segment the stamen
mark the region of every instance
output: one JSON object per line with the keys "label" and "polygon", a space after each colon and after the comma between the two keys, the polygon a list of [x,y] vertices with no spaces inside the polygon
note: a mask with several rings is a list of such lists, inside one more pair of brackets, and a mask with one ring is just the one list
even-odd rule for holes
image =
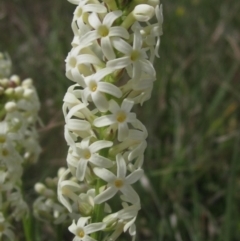
{"label": "stamen", "polygon": [[83,230],[79,230],[81,231],[77,231],[79,232],[77,233],[80,238],[82,238],[86,235],[85,234]]}
{"label": "stamen", "polygon": [[123,181],[120,179],[116,179],[114,183],[117,188],[121,188],[123,185]]}
{"label": "stamen", "polygon": [[95,82],[91,82],[93,83],[90,83],[89,87],[92,92],[95,92],[97,89],[97,83]]}
{"label": "stamen", "polygon": [[140,55],[139,51],[137,50],[133,50],[131,54],[130,58],[133,62],[139,59]]}
{"label": "stamen", "polygon": [[126,114],[124,112],[120,112],[118,113],[116,118],[118,122],[123,123],[126,119]]}
{"label": "stamen", "polygon": [[98,33],[103,37],[104,37],[108,36],[109,32],[109,30],[105,25],[101,25],[98,29]]}
{"label": "stamen", "polygon": [[84,153],[84,157],[85,159],[89,159],[91,156],[91,152],[89,150],[85,150]]}

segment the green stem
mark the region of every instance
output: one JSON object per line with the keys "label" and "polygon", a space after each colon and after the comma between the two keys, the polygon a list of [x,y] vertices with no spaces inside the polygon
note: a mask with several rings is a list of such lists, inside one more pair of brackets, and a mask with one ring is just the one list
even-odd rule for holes
{"label": "green stem", "polygon": [[[96,204],[94,208],[94,211],[92,217],[92,223],[102,222],[104,211],[104,207],[105,203],[104,202],[101,204]],[[106,182],[99,178],[98,177],[97,182],[95,188],[96,195],[98,195],[100,192],[100,187],[102,187],[105,183]],[[96,232],[92,234],[91,237],[99,241],[103,240],[102,239],[102,232]],[[109,148],[105,148],[107,149],[102,149],[99,154],[104,157],[108,157],[109,155]],[[98,131],[100,132],[101,139],[105,139],[104,137],[103,130]]]}
{"label": "green stem", "polygon": [[[92,216],[92,223],[94,223],[101,222],[103,217],[104,208],[104,204],[106,203],[101,203],[103,204],[96,204],[94,208],[94,212]],[[104,185],[104,181],[103,181],[100,179],[98,179],[97,182],[95,189],[96,191],[96,195],[100,194],[99,193],[99,190],[102,185]],[[96,239],[97,240],[101,240],[102,232],[96,232],[92,234],[92,238]]]}
{"label": "green stem", "polygon": [[33,231],[32,233],[33,229],[32,224],[33,221],[30,214],[29,215],[28,217],[24,217],[22,221],[24,231],[25,239],[27,241],[33,241],[34,239],[33,234],[32,236]]}

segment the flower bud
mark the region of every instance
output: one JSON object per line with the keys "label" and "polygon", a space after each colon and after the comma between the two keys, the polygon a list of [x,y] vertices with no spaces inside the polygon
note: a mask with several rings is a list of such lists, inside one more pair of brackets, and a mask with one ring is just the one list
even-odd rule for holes
{"label": "flower bud", "polygon": [[24,90],[21,86],[17,86],[15,89],[15,93],[17,97],[21,97],[23,95],[24,91]]}
{"label": "flower bud", "polygon": [[31,89],[25,89],[23,95],[23,97],[28,98],[29,98],[33,95],[34,91]]}
{"label": "flower bud", "polygon": [[133,15],[137,21],[143,22],[147,22],[148,21],[153,17],[155,12],[154,13],[154,8],[151,6],[147,4],[140,4],[135,7],[133,11]]}
{"label": "flower bud", "polygon": [[33,82],[31,78],[28,78],[22,81],[22,85],[23,87],[27,87],[27,88],[32,86]]}
{"label": "flower bud", "polygon": [[20,84],[20,80],[19,76],[15,75],[13,75],[10,77],[10,81],[14,82],[17,86]]}
{"label": "flower bud", "polygon": [[44,184],[40,183],[36,183],[34,187],[34,188],[37,193],[41,194],[46,190],[46,186]]}
{"label": "flower bud", "polygon": [[7,102],[5,105],[5,110],[8,112],[12,112],[16,110],[17,108],[17,107],[16,103],[11,101],[12,102]]}
{"label": "flower bud", "polygon": [[14,92],[15,92],[13,88],[9,87],[11,88],[7,88],[5,91],[5,95],[9,96],[9,97],[13,96]]}

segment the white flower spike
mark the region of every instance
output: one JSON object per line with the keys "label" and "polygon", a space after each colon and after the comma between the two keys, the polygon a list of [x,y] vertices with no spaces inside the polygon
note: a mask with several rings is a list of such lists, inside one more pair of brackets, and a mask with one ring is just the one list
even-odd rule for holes
{"label": "white flower spike", "polygon": [[[154,57],[158,55],[158,50],[162,33],[162,8],[158,0],[154,0],[144,3],[140,1],[134,1],[130,4],[126,1],[121,2],[121,10],[115,1],[91,0],[68,0],[76,6],[71,26],[74,34],[72,47],[66,59],[66,76],[75,83],[68,90],[64,98],[63,111],[66,123],[65,128],[65,136],[69,149],[67,156],[68,170],[59,178],[58,187],[58,198],[69,211],[73,221],[69,229],[75,236],[73,241],[116,240],[124,232],[128,231],[133,241],[137,237],[135,222],[140,206],[140,198],[131,185],[141,178],[143,172],[144,152],[147,146],[147,130],[139,120],[133,110],[134,105],[143,103],[150,98],[156,76],[156,72],[153,66]],[[111,204],[113,200],[120,203],[124,201],[122,210],[112,213]],[[86,187],[85,192],[81,187]],[[156,15],[156,21],[152,20]]]}

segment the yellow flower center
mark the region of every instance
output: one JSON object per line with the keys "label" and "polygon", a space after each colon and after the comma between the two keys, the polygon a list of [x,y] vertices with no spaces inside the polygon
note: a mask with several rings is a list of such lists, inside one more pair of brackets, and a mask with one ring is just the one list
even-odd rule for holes
{"label": "yellow flower center", "polygon": [[99,32],[100,36],[104,37],[108,36],[109,32],[109,30],[105,25],[101,25],[98,29],[98,34]]}
{"label": "yellow flower center", "polygon": [[123,181],[120,179],[116,179],[114,183],[117,188],[121,188],[123,185]]}
{"label": "yellow flower center", "polygon": [[131,61],[133,61],[133,62],[139,59],[140,55],[139,51],[137,50],[133,50],[130,56]]}
{"label": "yellow flower center", "polygon": [[91,152],[89,150],[85,150],[84,153],[84,155],[83,155],[85,159],[90,159],[91,155]]}
{"label": "yellow flower center", "polygon": [[93,92],[95,92],[97,89],[97,83],[95,82],[91,82],[89,86],[90,90]]}
{"label": "yellow flower center", "polygon": [[82,238],[86,235],[85,234],[83,230],[79,230],[81,231],[77,231],[79,232],[77,233],[80,238]]}
{"label": "yellow flower center", "polygon": [[116,118],[118,122],[122,123],[126,120],[126,116],[125,112],[120,112],[118,113]]}

